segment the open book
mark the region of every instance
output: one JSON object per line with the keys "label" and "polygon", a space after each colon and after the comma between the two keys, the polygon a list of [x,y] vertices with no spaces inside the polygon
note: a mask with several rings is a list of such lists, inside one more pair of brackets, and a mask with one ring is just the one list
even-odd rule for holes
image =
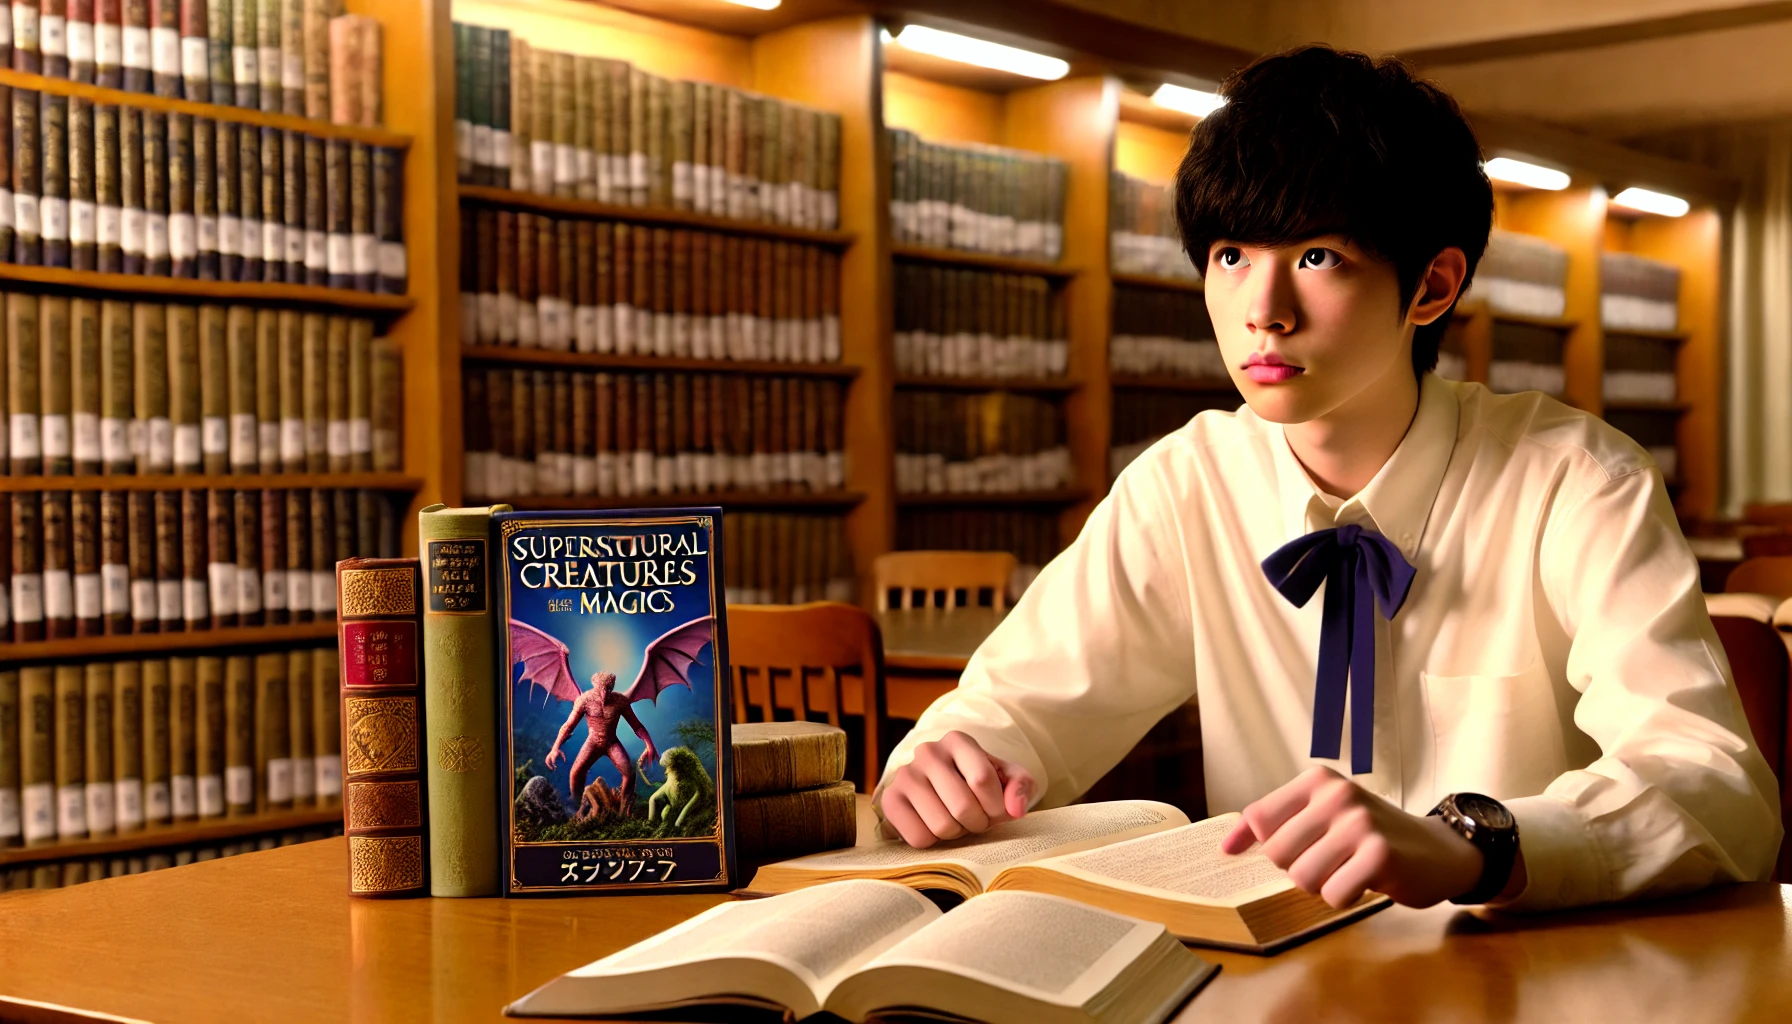
{"label": "open book", "polygon": [[1183,941],[1260,953],[1273,952],[1389,904],[1386,896],[1370,893],[1353,906],[1336,911],[1320,898],[1297,889],[1290,878],[1256,849],[1235,856],[1222,853],[1218,844],[1240,815],[1232,813],[1193,823],[1173,806],[1151,801],[1112,801],[1038,811],[972,836],[917,850],[897,840],[816,854],[768,865],[758,871],[749,889],[776,893],[847,878],[875,878],[899,882],[917,889],[945,890],[966,898],[987,892],[1022,890],[1053,894],[1162,924]]}
{"label": "open book", "polygon": [[856,1022],[875,1016],[910,1014],[950,1020],[1027,1021],[1037,1024],[1155,1024],[1167,1017],[1218,968],[1189,952],[1160,926],[1055,897],[1030,893],[995,893],[943,914],[930,900],[905,885],[860,879],[822,885],[767,899],[727,902],[651,938],[560,977],[508,1006],[506,1013],[523,1016],[579,1016],[649,1012],[718,1004],[774,1011],[799,1019],[824,1010]]}

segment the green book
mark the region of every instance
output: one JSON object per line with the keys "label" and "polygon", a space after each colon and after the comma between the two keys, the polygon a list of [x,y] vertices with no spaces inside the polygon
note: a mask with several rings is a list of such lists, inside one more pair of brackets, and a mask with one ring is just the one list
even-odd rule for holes
{"label": "green book", "polygon": [[492,896],[499,895],[496,706],[498,685],[494,647],[497,605],[491,591],[491,516],[512,509],[507,505],[452,509],[437,503],[419,512],[419,542],[423,556],[426,597],[423,620],[425,731],[431,896]]}

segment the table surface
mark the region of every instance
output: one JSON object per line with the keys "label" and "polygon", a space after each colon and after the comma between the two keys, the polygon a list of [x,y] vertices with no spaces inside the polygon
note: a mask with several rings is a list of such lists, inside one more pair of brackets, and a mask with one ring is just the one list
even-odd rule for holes
{"label": "table surface", "polygon": [[1006,614],[1006,610],[977,607],[956,609],[910,609],[879,612],[876,616],[883,640],[886,669],[961,672],[972,654]]}
{"label": "table surface", "polygon": [[[23,999],[151,1021],[319,1020],[364,1022],[497,1020],[505,1004],[557,975],[631,944],[728,898],[720,895],[532,900],[469,899],[351,900],[345,894],[345,840],[338,838],[63,889],[0,896],[0,1015],[12,1020]],[[1253,1021],[1784,1021],[1792,1019],[1792,888],[1760,883],[1634,906],[1514,919],[1445,905],[1418,911],[1396,906],[1272,958],[1197,950],[1223,967],[1176,1020]],[[869,808],[861,797],[861,836],[869,832]]]}

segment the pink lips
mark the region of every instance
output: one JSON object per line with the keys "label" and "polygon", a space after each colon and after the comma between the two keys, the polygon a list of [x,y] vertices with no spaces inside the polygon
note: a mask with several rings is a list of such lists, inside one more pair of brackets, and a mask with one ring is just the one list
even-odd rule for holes
{"label": "pink lips", "polygon": [[1244,368],[1246,376],[1256,383],[1268,384],[1279,383],[1295,377],[1304,372],[1304,368],[1285,363],[1280,356],[1273,353],[1260,355],[1254,352],[1247,360]]}

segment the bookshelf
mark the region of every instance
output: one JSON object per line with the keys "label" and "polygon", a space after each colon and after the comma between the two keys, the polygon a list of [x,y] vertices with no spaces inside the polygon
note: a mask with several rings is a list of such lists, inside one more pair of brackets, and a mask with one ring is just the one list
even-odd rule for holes
{"label": "bookshelf", "polygon": [[204,653],[227,647],[232,649],[280,645],[293,646],[332,641],[337,636],[334,619],[312,622],[136,634],[76,637],[12,643],[0,648],[0,666],[74,659],[99,660],[111,657],[199,652]]}
{"label": "bookshelf", "polygon": [[15,866],[58,861],[79,860],[172,847],[192,846],[280,832],[304,830],[341,824],[342,809],[337,806],[262,812],[241,816],[145,826],[132,831],[31,846],[0,848],[0,872]]}

